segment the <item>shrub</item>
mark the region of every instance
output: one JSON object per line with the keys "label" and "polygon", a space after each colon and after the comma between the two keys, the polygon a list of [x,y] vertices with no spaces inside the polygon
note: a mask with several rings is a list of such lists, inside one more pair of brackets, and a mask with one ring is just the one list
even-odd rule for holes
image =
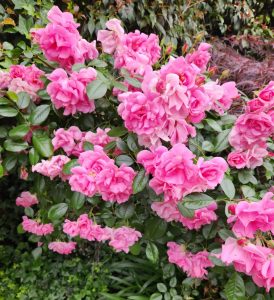
{"label": "shrub", "polygon": [[[246,110],[237,118],[232,112],[239,102],[240,94],[233,81],[221,83],[210,79],[216,69],[208,66],[211,45],[202,42],[197,48],[185,49],[185,57],[174,54],[170,46],[161,51],[158,36],[154,34],[147,35],[138,31],[126,33],[119,20],[111,19],[106,24],[107,29],[98,31],[97,41],[101,42],[102,51],[98,52],[95,41],[89,42],[81,37],[71,13],[63,13],[55,5],[48,13],[49,24],[43,27],[29,28],[34,46],[22,43],[15,48],[10,44],[5,44],[6,64],[23,58],[21,65],[12,65],[0,74],[1,97],[1,177],[16,176],[23,181],[14,200],[24,216],[17,232],[30,234],[28,239],[35,244],[31,252],[35,260],[41,263],[41,254],[51,251],[70,256],[75,250],[80,255],[90,255],[104,264],[114,253],[109,251],[130,253],[128,258],[121,254],[115,258],[113,273],[117,272],[119,277],[111,276],[110,281],[98,278],[98,291],[84,286],[77,298],[103,296],[113,300],[113,292],[119,298],[137,299],[143,297],[153,299],[198,299],[211,297],[233,299],[260,297],[256,285],[269,291],[273,284],[272,264],[273,202],[273,117],[273,81],[264,87],[253,101],[242,97]],[[21,285],[18,293],[28,297],[42,297],[40,290],[32,291]],[[50,293],[50,296],[71,297],[66,287]],[[179,268],[180,274],[176,278],[173,264]],[[151,277],[151,271],[160,272],[161,276]],[[234,270],[246,274],[245,281]],[[137,288],[131,278],[132,273],[138,283]],[[96,284],[97,278],[91,278],[91,285]],[[78,284],[73,293],[77,295],[79,288]],[[177,278],[184,278],[177,285]],[[109,284],[117,281],[117,287]],[[121,262],[119,258],[132,261]],[[14,284],[7,281],[8,288]]]}

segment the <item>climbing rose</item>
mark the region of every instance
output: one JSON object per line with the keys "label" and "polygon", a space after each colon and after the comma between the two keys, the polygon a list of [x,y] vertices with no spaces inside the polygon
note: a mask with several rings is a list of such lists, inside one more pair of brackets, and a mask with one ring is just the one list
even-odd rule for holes
{"label": "climbing rose", "polygon": [[51,234],[54,230],[54,228],[52,224],[51,223],[45,224],[41,224],[37,222],[34,220],[29,219],[27,216],[23,216],[23,220],[22,225],[23,229],[26,231],[39,236],[42,236]]}

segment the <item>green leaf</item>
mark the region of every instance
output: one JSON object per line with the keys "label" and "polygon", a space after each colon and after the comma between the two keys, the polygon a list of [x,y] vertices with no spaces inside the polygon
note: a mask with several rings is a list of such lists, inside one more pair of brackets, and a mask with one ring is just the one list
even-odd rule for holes
{"label": "green leaf", "polygon": [[205,239],[211,239],[215,238],[216,235],[218,231],[218,226],[217,228],[216,224],[212,223],[208,225],[205,225],[202,229],[202,233]]}
{"label": "green leaf", "polygon": [[235,195],[235,187],[231,179],[226,176],[225,176],[223,180],[220,185],[221,185],[221,187],[224,192],[229,199],[233,199]]}
{"label": "green leaf", "polygon": [[238,171],[238,177],[239,181],[243,184],[246,184],[250,182],[254,184],[257,184],[257,181],[253,174],[253,170],[242,170]]}
{"label": "green leaf", "polygon": [[0,126],[0,138],[5,138],[7,136],[8,132],[6,127],[2,126]]}
{"label": "green leaf", "polygon": [[133,194],[136,194],[142,191],[145,187],[149,179],[149,177],[146,173],[144,169],[140,170],[142,171],[137,172],[139,173],[135,176],[133,183]]}
{"label": "green leaf", "polygon": [[93,66],[99,68],[106,68],[108,66],[106,62],[98,59],[96,59],[92,60],[89,64],[91,66]]}
{"label": "green leaf", "polygon": [[130,150],[134,152],[135,153],[139,151],[139,148],[136,140],[133,134],[129,133],[128,137],[127,138],[127,144]]}
{"label": "green leaf", "polygon": [[114,137],[119,137],[125,135],[127,133],[127,129],[123,127],[113,127],[107,134],[109,135],[107,136]]}
{"label": "green leaf", "polygon": [[195,211],[195,210],[190,209],[186,208],[183,202],[179,203],[178,202],[177,206],[179,210],[182,215],[183,216],[187,218],[191,218],[190,219],[194,217]]}
{"label": "green leaf", "polygon": [[83,207],[86,198],[85,195],[82,194],[78,192],[74,192],[72,195],[71,200],[71,204],[72,208],[78,210]]}
{"label": "green leaf", "polygon": [[207,206],[213,202],[214,202],[214,199],[211,197],[205,194],[201,193],[194,193],[187,196],[183,199],[183,203],[185,207],[191,210],[194,210],[202,208]]}
{"label": "green leaf", "polygon": [[4,142],[4,147],[7,151],[14,152],[20,152],[28,148],[28,143],[26,142],[18,142],[8,139]]}
{"label": "green leaf", "polygon": [[159,293],[154,293],[150,296],[149,300],[162,300],[163,298],[163,296]]}
{"label": "green leaf", "polygon": [[115,81],[116,80],[112,81],[112,85],[116,88],[122,91],[127,92],[128,90],[128,88],[123,82]]}
{"label": "green leaf", "polygon": [[247,185],[243,185],[242,187],[241,185],[241,189],[245,198],[250,198],[248,199],[255,197],[256,195],[256,193],[254,189]]}
{"label": "green leaf", "polygon": [[13,50],[14,48],[12,44],[8,42],[5,41],[2,45],[3,49],[6,50]]}
{"label": "green leaf", "polygon": [[31,252],[34,259],[36,260],[41,256],[42,252],[42,248],[40,247],[35,248],[32,252]]}
{"label": "green leaf", "polygon": [[109,151],[115,148],[116,146],[116,141],[111,141],[113,142],[110,142],[106,145],[104,146],[104,150],[108,152]]}
{"label": "green leaf", "polygon": [[51,220],[57,220],[63,217],[66,213],[68,209],[68,207],[67,203],[61,203],[54,205],[49,209],[48,214],[48,218]]}
{"label": "green leaf", "polygon": [[27,108],[29,105],[30,101],[30,97],[27,93],[23,92],[19,92],[18,94],[18,98],[17,103],[18,108],[23,109]]}
{"label": "green leaf", "polygon": [[0,107],[0,116],[7,117],[13,117],[17,115],[18,113],[19,112],[15,109],[11,107]]}
{"label": "green leaf", "polygon": [[239,274],[235,272],[230,278],[226,284],[225,287],[224,291],[227,298],[227,300],[239,300],[244,299],[245,295],[245,287],[244,282],[240,275]]}
{"label": "green leaf", "polygon": [[38,163],[39,159],[39,155],[37,151],[33,148],[31,148],[29,152],[29,160],[31,165],[34,165]]}
{"label": "green leaf", "polygon": [[141,82],[135,78],[130,77],[126,77],[125,79],[128,83],[134,87],[139,88],[141,88]]}
{"label": "green leaf", "polygon": [[94,150],[94,145],[92,143],[85,141],[83,145],[83,147],[85,151]]}
{"label": "green leaf", "polygon": [[17,155],[13,154],[10,154],[6,157],[5,157],[2,164],[3,164],[4,169],[8,171],[8,172],[12,170],[15,166],[17,162]]}
{"label": "green leaf", "polygon": [[44,122],[47,118],[50,112],[50,105],[41,105],[37,107],[32,112],[30,116],[30,122],[34,125],[39,125]]}
{"label": "green leaf", "polygon": [[167,288],[165,284],[161,283],[157,283],[157,287],[158,291],[162,293],[166,293],[167,292]]}
{"label": "green leaf", "polygon": [[218,134],[217,137],[214,152],[220,152],[228,148],[229,146],[228,137],[231,130],[232,129],[226,129]]}
{"label": "green leaf", "polygon": [[209,126],[213,129],[218,132],[222,132],[222,128],[221,127],[215,120],[209,119],[205,119],[205,120]]}
{"label": "green leaf", "polygon": [[91,99],[97,99],[101,98],[106,94],[108,87],[107,83],[101,79],[99,78],[96,79],[87,85],[87,94],[90,100]]}
{"label": "green leaf", "polygon": [[232,237],[236,238],[235,237],[232,231],[224,228],[224,229],[219,230],[218,233],[221,238],[225,241],[228,237]]}
{"label": "green leaf", "polygon": [[156,240],[162,237],[166,233],[167,227],[167,223],[163,220],[157,217],[151,217],[150,219],[145,222],[145,235],[147,239],[152,240]]}
{"label": "green leaf", "polygon": [[118,206],[117,207],[115,212],[117,217],[123,219],[127,219],[131,218],[134,214],[135,210],[135,207],[133,203],[129,202],[122,204]]}
{"label": "green leaf", "polygon": [[135,243],[134,245],[130,247],[130,253],[136,256],[140,254],[141,250],[141,246],[140,243]]}
{"label": "green leaf", "polygon": [[40,136],[36,135],[38,136],[33,136],[32,139],[33,145],[35,149],[38,153],[40,155],[43,157],[51,157],[53,154],[53,147],[51,141],[52,140],[48,137],[43,135]]}
{"label": "green leaf", "polygon": [[17,102],[18,101],[18,97],[16,93],[12,91],[7,91],[7,93],[6,93],[9,99],[13,101],[13,102]]}
{"label": "green leaf", "polygon": [[2,97],[1,99],[0,97],[0,105],[10,105],[11,102],[9,102],[11,101],[6,98]]}
{"label": "green leaf", "polygon": [[130,157],[126,155],[121,155],[117,156],[115,160],[117,165],[120,166],[123,164],[127,165],[128,166],[132,166],[130,165],[134,164],[134,160]]}
{"label": "green leaf", "polygon": [[28,125],[24,124],[20,125],[19,125],[10,130],[9,133],[10,138],[17,140],[15,139],[21,139],[29,132],[30,128]]}
{"label": "green leaf", "polygon": [[77,72],[78,72],[82,69],[86,68],[86,65],[82,63],[77,63],[72,66],[72,71]]}
{"label": "green leaf", "polygon": [[72,160],[65,164],[63,168],[63,173],[66,175],[71,175],[72,173],[71,174],[71,169],[74,167],[79,166],[78,161],[78,159],[72,159]]}
{"label": "green leaf", "polygon": [[154,243],[150,242],[149,241],[146,247],[146,256],[152,263],[156,264],[158,262],[159,258],[159,252],[157,247]]}
{"label": "green leaf", "polygon": [[26,215],[31,218],[34,216],[34,210],[30,207],[26,207],[24,210],[25,215]]}
{"label": "green leaf", "polygon": [[207,141],[203,141],[202,145],[202,149],[206,151],[210,152],[214,150],[214,146],[211,142]]}
{"label": "green leaf", "polygon": [[4,173],[4,169],[2,164],[0,164],[0,178],[3,177]]}

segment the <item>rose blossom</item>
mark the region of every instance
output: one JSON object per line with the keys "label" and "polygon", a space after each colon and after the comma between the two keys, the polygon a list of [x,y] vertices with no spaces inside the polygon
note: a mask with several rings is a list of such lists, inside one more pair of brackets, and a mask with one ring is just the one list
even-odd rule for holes
{"label": "rose blossom", "polygon": [[51,223],[45,224],[41,224],[33,220],[29,219],[28,218],[27,216],[23,216],[23,219],[22,226],[25,231],[32,233],[39,236],[47,235],[51,234],[54,230],[54,228],[52,224]]}
{"label": "rose blossom", "polygon": [[17,206],[30,207],[33,205],[38,204],[38,200],[36,196],[27,191],[25,191],[21,193],[20,197],[17,197],[16,200],[16,204]]}
{"label": "rose blossom", "polygon": [[111,237],[109,244],[111,246],[115,249],[116,252],[120,252],[122,251],[126,253],[130,252],[129,251],[129,248],[135,244],[139,239],[142,236],[140,232],[132,228],[131,228],[125,226],[115,229],[113,229]]}
{"label": "rose blossom", "polygon": [[61,254],[67,255],[72,253],[72,252],[76,247],[77,243],[75,242],[51,242],[50,244],[49,242],[48,248],[53,251],[58,253]]}

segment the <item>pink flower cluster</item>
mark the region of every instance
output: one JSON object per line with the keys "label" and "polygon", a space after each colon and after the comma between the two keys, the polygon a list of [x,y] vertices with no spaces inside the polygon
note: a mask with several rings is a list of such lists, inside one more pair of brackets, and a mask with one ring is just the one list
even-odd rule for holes
{"label": "pink flower cluster", "polygon": [[207,161],[202,158],[199,158],[197,164],[194,164],[193,160],[195,156],[184,144],[176,144],[169,150],[163,146],[150,150],[144,150],[138,153],[137,158],[137,162],[143,165],[147,173],[151,173],[153,177],[150,181],[149,185],[158,195],[164,192],[164,197],[165,201],[172,201],[176,204],[181,199],[188,194],[195,192],[203,192],[209,189],[213,189],[222,181],[224,174],[228,168],[227,164],[223,158],[217,157]]}
{"label": "pink flower cluster", "polygon": [[220,258],[223,262],[228,265],[232,263],[236,271],[244,273],[252,277],[253,281],[260,287],[265,287],[269,293],[270,288],[274,287],[274,250],[267,247],[252,243],[248,240],[244,238],[236,239],[229,237],[225,242],[226,243],[222,246],[222,250]]}
{"label": "pink flower cluster", "polygon": [[23,229],[26,231],[39,236],[43,236],[51,234],[54,230],[54,228],[52,224],[51,223],[45,224],[41,224],[34,220],[30,219],[26,216],[23,216],[23,220],[22,225]]}
{"label": "pink flower cluster", "polygon": [[94,101],[89,99],[86,92],[86,86],[92,81],[96,79],[97,73],[95,69],[90,67],[85,69],[82,69],[78,72],[72,72],[69,77],[64,69],[59,68],[53,71],[48,77],[51,82],[47,87],[47,91],[50,96],[53,103],[57,109],[64,108],[64,115],[74,114],[78,112],[88,113],[94,111],[95,108]]}
{"label": "pink flower cluster", "polygon": [[48,248],[54,252],[56,252],[60,254],[67,255],[72,253],[72,252],[76,247],[77,243],[75,242],[50,242],[48,246]]}
{"label": "pink flower cluster", "polygon": [[30,66],[16,65],[12,65],[9,72],[0,72],[0,89],[4,89],[8,88],[8,90],[17,93],[21,92],[25,92],[29,94],[34,102],[39,99],[37,92],[44,87],[44,84],[40,77],[44,75],[44,72],[38,68],[34,64]]}
{"label": "pink flower cluster", "polygon": [[114,55],[114,67],[118,69],[124,68],[132,74],[136,74],[143,75],[145,70],[146,66],[151,66],[159,60],[160,56],[161,49],[159,45],[159,40],[157,35],[153,34],[147,35],[137,30],[135,32],[131,32],[127,34],[124,33],[124,30],[121,26],[121,22],[117,19],[110,19],[106,24],[107,30],[99,30],[98,33],[97,40],[102,43],[102,47],[104,52]]}
{"label": "pink flower cluster", "polygon": [[253,238],[257,231],[259,230],[263,232],[271,231],[274,235],[274,194],[268,191],[260,201],[256,202],[252,202],[242,201],[235,205],[233,209],[233,214],[228,219],[228,223],[234,223],[232,229],[237,237],[244,237]]}
{"label": "pink flower cluster", "polygon": [[87,214],[83,214],[75,221],[71,221],[67,219],[63,225],[63,231],[71,237],[75,237],[78,236],[83,239],[86,239],[90,241],[96,241],[100,242],[104,241],[109,240],[109,245],[111,246],[118,252],[124,251],[125,253],[129,253],[129,248],[136,243],[141,236],[141,233],[132,228],[124,226],[119,228],[111,228],[107,227],[103,228],[99,225],[93,223],[91,219],[89,219]]}
{"label": "pink flower cluster", "polygon": [[31,206],[39,203],[37,198],[36,195],[34,195],[27,191],[23,191],[20,196],[16,198],[16,205],[18,206],[22,206],[26,208],[27,207],[31,207]]}
{"label": "pink flower cluster", "polygon": [[181,268],[186,272],[188,277],[205,279],[208,272],[206,268],[214,266],[212,262],[208,259],[209,254],[206,250],[194,254],[190,252],[186,251],[184,245],[180,245],[174,242],[169,242],[167,245],[169,249],[167,251],[169,262],[177,265]]}
{"label": "pink flower cluster", "polygon": [[214,202],[207,206],[199,209],[195,210],[193,218],[187,218],[183,216],[178,209],[176,204],[172,201],[165,201],[163,202],[153,202],[151,206],[152,210],[156,212],[158,216],[167,221],[168,222],[174,221],[179,222],[184,226],[191,230],[198,230],[204,225],[210,224],[212,222],[217,220],[217,216],[215,212],[217,208],[217,204]]}
{"label": "pink flower cluster", "polygon": [[[238,92],[233,81],[220,85],[215,82],[211,82],[204,84],[205,78],[202,74],[200,69],[195,63],[195,58],[192,63],[187,62],[192,60],[189,56],[188,59],[181,57],[175,59],[173,58],[158,71],[153,71],[151,67],[146,68],[140,91],[131,91],[119,94],[118,98],[121,103],[118,108],[118,112],[124,121],[127,129],[137,134],[139,139],[139,143],[146,146],[157,145],[161,145],[161,140],[169,142],[173,145],[180,143],[186,143],[189,136],[194,137],[196,134],[195,128],[189,123],[198,123],[206,117],[206,111],[215,110],[221,114],[230,107],[234,98],[238,97]],[[206,44],[201,44],[203,51],[197,50],[198,55],[204,55],[207,62],[209,54],[207,51],[210,46]],[[196,62],[203,69],[205,68],[198,62]],[[196,52],[191,55],[196,55]]]}
{"label": "pink flower cluster", "polygon": [[128,200],[132,192],[132,184],[136,173],[133,169],[123,164],[118,168],[114,163],[114,161],[107,156],[102,147],[98,146],[94,146],[94,150],[82,152],[79,157],[78,162],[80,165],[71,169],[72,174],[69,180],[70,187],[74,191],[80,192],[90,197],[97,193],[101,194],[103,200],[108,201],[122,203]]}
{"label": "pink flower cluster", "polygon": [[62,155],[52,156],[49,160],[43,160],[32,167],[32,172],[37,172],[43,175],[48,177],[52,180],[57,177],[59,177],[64,180],[68,178],[63,174],[63,166],[71,160],[66,156]]}
{"label": "pink flower cluster", "polygon": [[95,133],[90,131],[88,132],[82,132],[79,128],[75,126],[71,126],[71,127],[67,129],[61,128],[54,132],[54,137],[52,141],[53,146],[55,151],[59,149],[63,149],[68,156],[74,155],[78,157],[84,150],[83,145],[84,147],[84,142],[88,142],[94,145],[97,145],[103,147],[109,143],[116,140],[116,138],[109,137],[107,134],[110,130],[110,128],[102,129],[98,127]]}
{"label": "pink flower cluster", "polygon": [[229,142],[236,149],[228,155],[228,163],[233,167],[240,169],[245,167],[253,169],[263,164],[263,158],[268,155],[266,140],[274,134],[274,81],[271,81],[263,90],[259,92],[258,96],[259,97],[248,102],[245,113],[238,118],[235,125],[230,133]]}
{"label": "pink flower cluster", "polygon": [[90,43],[86,40],[82,39],[77,29],[79,26],[73,19],[73,14],[66,12],[62,12],[57,6],[53,6],[48,13],[48,18],[50,22],[45,28],[32,29],[31,32],[34,42],[38,44],[42,50],[45,56],[49,61],[53,61],[59,63],[61,67],[70,70],[72,66],[77,63],[84,63],[86,59],[94,59],[98,56],[98,52],[96,48],[96,42],[94,41]]}
{"label": "pink flower cluster", "polygon": [[229,237],[222,247],[222,251],[220,257],[223,262],[227,264],[233,263],[234,266],[237,271],[242,272],[252,277],[253,281],[260,287],[265,287],[268,292],[272,286],[274,288],[274,274],[273,270],[274,262],[274,251],[272,247],[268,248],[268,242],[266,238],[264,238],[260,241],[261,234],[257,235],[258,231],[263,232],[270,232],[274,235],[274,195],[271,191],[264,195],[263,199],[257,202],[252,202],[242,201],[232,206],[229,206],[229,210],[232,215],[228,219],[228,223],[233,223],[232,230],[238,239]]}

